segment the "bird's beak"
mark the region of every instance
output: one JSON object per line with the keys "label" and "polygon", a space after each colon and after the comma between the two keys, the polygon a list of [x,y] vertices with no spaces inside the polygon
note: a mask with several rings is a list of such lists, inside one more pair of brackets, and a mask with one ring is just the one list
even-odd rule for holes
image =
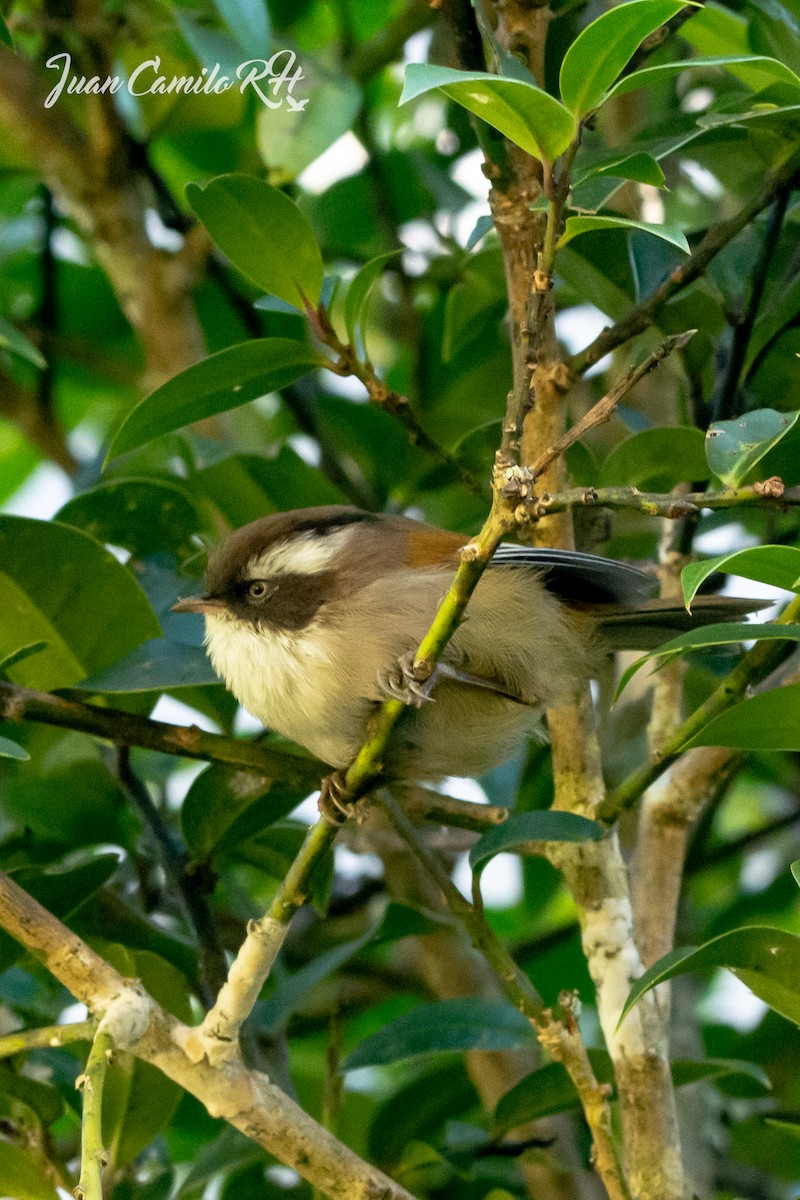
{"label": "bird's beak", "polygon": [[171,611],[185,613],[218,614],[226,609],[224,599],[210,596],[202,596],[200,597],[190,597],[179,600],[171,607]]}

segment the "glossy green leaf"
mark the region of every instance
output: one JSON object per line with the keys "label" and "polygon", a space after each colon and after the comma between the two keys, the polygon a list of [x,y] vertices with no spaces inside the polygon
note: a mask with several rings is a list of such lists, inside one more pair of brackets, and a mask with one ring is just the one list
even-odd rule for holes
{"label": "glossy green leaf", "polygon": [[59,1200],[59,1194],[52,1180],[48,1175],[40,1158],[34,1156],[33,1152],[6,1140],[0,1140],[0,1191],[4,1196],[11,1197],[15,1200]]}
{"label": "glossy green leaf", "polygon": [[508,1003],[487,1000],[477,997],[459,998],[419,1006],[390,1022],[358,1045],[346,1059],[343,1070],[351,1070],[368,1066],[384,1065],[420,1054],[432,1052],[511,1049],[529,1044],[533,1034],[529,1021]]}
{"label": "glossy green leaf", "polygon": [[314,308],[319,302],[324,276],[324,269],[320,249],[308,220],[294,202],[284,193],[256,177],[242,174],[230,174],[217,177],[203,187],[193,184],[186,186],[187,199],[217,245],[241,273],[264,291],[302,309],[306,301]]}
{"label": "glossy green leaf", "polygon": [[[47,366],[46,361],[40,351],[6,319],[0,316],[0,351],[5,350],[16,357],[21,358],[42,370]],[[4,40],[0,35],[0,41]]]}
{"label": "glossy green leaf", "polygon": [[708,577],[718,571],[747,578],[786,590],[797,590],[800,585],[800,549],[788,546],[766,545],[738,551],[690,564],[683,569],[681,576],[685,605],[689,608],[699,589]]}
{"label": "glossy green leaf", "polygon": [[8,26],[1,13],[0,16],[0,42],[13,49],[14,45],[12,36]]}
{"label": "glossy green leaf", "polygon": [[601,825],[580,815],[562,811],[539,810],[512,814],[501,824],[487,831],[471,849],[469,857],[470,865],[473,870],[480,869],[496,854],[506,852],[524,853],[531,844],[545,842],[577,842],[601,840],[607,832]]}
{"label": "glossy green leaf", "polygon": [[222,686],[222,682],[215,673],[207,656],[201,647],[162,638],[147,641],[120,660],[102,671],[93,673],[75,685],[76,689],[90,693],[127,694],[170,691],[189,687]]}
{"label": "glossy green leaf", "polygon": [[30,755],[22,746],[8,738],[0,736],[0,758],[9,758],[21,761],[26,761],[30,759]]}
{"label": "glossy green leaf", "polygon": [[669,491],[680,482],[703,482],[710,476],[705,454],[705,439],[701,430],[686,425],[666,428],[646,429],[629,437],[614,448],[602,464],[600,476],[602,486],[647,486],[657,490]]}
{"label": "glossy green leaf", "polygon": [[800,641],[800,625],[773,625],[743,622],[713,624],[694,629],[680,635],[637,660],[627,668],[620,679],[615,698],[619,696],[630,680],[642,667],[653,660],[664,659],[668,661],[685,653],[722,645],[733,645],[747,641],[785,640]]}
{"label": "glossy green leaf", "polygon": [[791,684],[748,698],[722,713],[708,724],[686,746],[719,746],[766,751],[773,750],[800,751],[800,684]]}
{"label": "glossy green leaf", "polygon": [[714,130],[733,125],[771,125],[787,139],[795,143],[800,139],[800,104],[783,105],[770,102],[756,102],[751,108],[737,112],[715,112],[704,114],[698,118],[698,125],[704,130]]}
{"label": "glossy green leaf", "polygon": [[[578,1093],[565,1068],[560,1063],[549,1063],[522,1079],[499,1100],[493,1118],[492,1128],[495,1138],[539,1118],[576,1109],[580,1106]],[[736,1077],[754,1081],[761,1092],[769,1090],[769,1077],[755,1064],[740,1060],[708,1059],[699,1061],[678,1059],[671,1064],[672,1079],[677,1088],[704,1080],[714,1082]],[[595,1076],[600,1083],[614,1087],[614,1070],[609,1054],[605,1050],[589,1049],[588,1054]]]}
{"label": "glossy green leaf", "polygon": [[800,937],[782,930],[753,925],[729,931],[698,947],[677,948],[660,959],[636,982],[624,1006],[620,1020],[621,1024],[634,1004],[649,990],[660,983],[686,973],[717,967],[727,968],[769,1006],[796,1024],[800,1024]]}
{"label": "glossy green leaf", "polygon": [[366,351],[363,328],[367,317],[369,297],[373,287],[388,264],[397,258],[399,251],[391,251],[373,259],[362,267],[349,284],[344,303],[344,317],[348,338],[351,344],[362,347]]}
{"label": "glossy green leaf", "polygon": [[[537,158],[553,161],[566,150],[574,135],[574,123],[568,111],[553,97],[531,84],[482,72],[465,72],[427,64],[410,64],[406,72],[406,79],[400,103],[405,103],[432,90],[438,90],[497,129],[517,145]],[[659,2],[663,0],[639,0],[643,3]]]}
{"label": "glossy green leaf", "polygon": [[796,882],[800,887],[800,859],[796,859],[791,865],[791,872]]}
{"label": "glossy green leaf", "polygon": [[784,413],[769,409],[757,409],[749,412],[734,420],[715,422],[710,426],[706,435],[706,453],[710,469],[729,487],[737,487],[745,477],[769,451],[792,429],[800,416],[800,412]]}
{"label": "glossy green leaf", "polygon": [[760,55],[731,55],[733,56],[701,57],[647,67],[626,76],[620,80],[609,90],[608,97],[629,93],[639,88],[654,85],[665,79],[689,70],[720,67],[729,68],[739,66],[746,67],[749,85],[756,90],[778,83],[800,89],[800,78],[787,66],[773,58]]}
{"label": "glossy green leaf", "polygon": [[[691,251],[685,236],[677,227],[666,225],[657,225],[625,218],[606,216],[571,216],[566,219],[564,232],[558,242],[559,247],[565,246],[575,238],[586,233],[616,229],[625,230],[636,230],[651,234],[675,246],[687,254]],[[628,4],[649,2],[649,0],[627,0]]]}
{"label": "glossy green leaf", "polygon": [[652,33],[685,7],[683,0],[629,0],[600,16],[582,31],[566,52],[560,70],[560,93],[566,107],[580,119],[594,109],[620,74],[641,43]]}
{"label": "glossy green leaf", "polygon": [[47,647],[6,669],[11,681],[45,689],[67,686],[112,664],[150,637],[157,637],[162,630],[143,592],[131,574],[107,549],[85,534],[66,525],[13,516],[0,516],[0,611],[4,612],[0,632],[0,658],[34,642],[47,642]]}
{"label": "glossy green leaf", "polygon": [[141,446],[161,436],[203,419],[240,406],[283,387],[325,363],[324,359],[304,343],[283,337],[254,340],[229,347],[193,365],[151,393],[129,412],[114,436],[108,454],[109,458]]}
{"label": "glossy green leaf", "polygon": [[244,52],[246,60],[269,57],[271,34],[269,15],[265,0],[214,0],[215,6],[230,31]]}
{"label": "glossy green leaf", "polygon": [[[303,798],[319,786],[320,770],[313,761],[286,753],[275,752],[276,764],[280,763],[280,776],[264,776],[248,771],[240,771],[217,764],[211,765],[194,780],[184,800],[181,812],[181,826],[184,840],[191,857],[199,862],[207,859],[222,842],[230,846],[289,814]],[[248,812],[252,815],[246,823],[242,819]]]}
{"label": "glossy green leaf", "polygon": [[55,519],[63,523],[76,526],[100,541],[127,548],[138,557],[169,549],[179,556],[187,554],[192,548],[192,537],[202,528],[203,522],[196,505],[186,488],[171,480],[142,476],[112,478],[76,495],[59,510]]}

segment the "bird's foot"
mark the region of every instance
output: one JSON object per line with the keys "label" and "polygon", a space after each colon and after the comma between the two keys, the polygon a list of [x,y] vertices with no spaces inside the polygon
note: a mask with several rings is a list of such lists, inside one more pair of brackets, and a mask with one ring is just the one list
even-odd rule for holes
{"label": "bird's foot", "polygon": [[383,696],[400,701],[405,704],[420,708],[427,702],[435,702],[430,693],[437,679],[437,668],[431,663],[422,663],[415,666],[415,652],[412,650],[403,655],[391,668],[378,672],[377,678],[378,686]]}
{"label": "bird's foot", "polygon": [[318,808],[321,815],[330,825],[338,826],[356,815],[357,803],[351,799],[347,788],[344,773],[336,769],[322,780]]}

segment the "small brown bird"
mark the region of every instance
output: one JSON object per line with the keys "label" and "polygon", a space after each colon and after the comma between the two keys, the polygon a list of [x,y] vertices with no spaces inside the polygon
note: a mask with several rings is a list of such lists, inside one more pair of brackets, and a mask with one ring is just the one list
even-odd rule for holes
{"label": "small brown bird", "polygon": [[428,781],[450,775],[478,775],[509,758],[537,727],[545,708],[568,704],[590,679],[601,656],[610,649],[651,647],[693,624],[727,619],[758,606],[751,602],[713,596],[697,603],[693,618],[678,604],[652,598],[654,578],[630,566],[589,554],[501,545],[477,586],[466,613],[431,680],[422,689],[408,676],[407,663],[429,626],[457,568],[466,537],[402,517],[332,505],[267,516],[236,531],[211,554],[203,597],[180,600],[174,610],[205,614],[207,649],[214,667],[239,702],[266,725],[292,739],[335,768],[347,767],[360,747],[376,704],[392,694],[415,706],[395,729],[385,767],[386,776]]}

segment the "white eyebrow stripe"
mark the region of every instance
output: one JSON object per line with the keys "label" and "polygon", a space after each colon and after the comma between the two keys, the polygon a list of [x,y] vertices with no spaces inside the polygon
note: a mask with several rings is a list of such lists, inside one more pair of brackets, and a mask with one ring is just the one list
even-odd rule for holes
{"label": "white eyebrow stripe", "polygon": [[244,579],[268,579],[277,574],[287,574],[314,575],[328,568],[352,533],[352,526],[322,536],[312,531],[284,540],[270,547],[266,552],[251,559],[245,570]]}

